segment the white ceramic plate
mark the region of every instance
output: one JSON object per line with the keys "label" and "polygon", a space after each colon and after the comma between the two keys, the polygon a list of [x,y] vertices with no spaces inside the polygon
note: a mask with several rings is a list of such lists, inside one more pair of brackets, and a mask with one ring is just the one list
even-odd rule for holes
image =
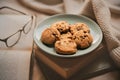
{"label": "white ceramic plate", "polygon": [[[59,15],[55,15],[48,18],[41,22],[35,30],[34,33],[34,40],[38,47],[45,52],[47,53],[45,54],[49,54],[54,56],[63,57],[75,57],[83,55],[89,53],[98,47],[101,42],[103,37],[102,32],[99,26],[92,20],[84,16],[80,15],[80,16],[69,14],[57,14]],[[63,55],[57,54],[55,50],[54,51],[54,47],[49,47],[43,44],[40,40],[42,32],[52,24],[55,22],[60,21],[64,21],[62,20],[69,22],[67,23],[73,24],[77,22],[82,22],[88,25],[90,29],[91,33],[91,34],[93,37],[93,41],[91,45],[91,46],[86,49],[82,50],[77,50],[77,52],[75,54],[71,55]]]}

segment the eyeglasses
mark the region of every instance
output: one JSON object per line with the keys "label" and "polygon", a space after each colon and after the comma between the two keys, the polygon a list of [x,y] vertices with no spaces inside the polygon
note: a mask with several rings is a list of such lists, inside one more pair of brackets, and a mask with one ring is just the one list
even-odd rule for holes
{"label": "eyeglasses", "polygon": [[[33,16],[31,16],[31,19],[21,28],[23,29],[20,29],[13,34],[3,39],[0,39],[0,41],[5,43],[6,45],[6,47],[12,47],[17,44],[21,37],[22,31],[24,34],[28,34],[30,32],[33,22]],[[12,8],[8,7],[3,7],[1,8],[0,9],[0,10],[6,8],[19,12],[23,14],[26,14],[22,12]],[[27,25],[31,24],[30,25],[30,26]]]}

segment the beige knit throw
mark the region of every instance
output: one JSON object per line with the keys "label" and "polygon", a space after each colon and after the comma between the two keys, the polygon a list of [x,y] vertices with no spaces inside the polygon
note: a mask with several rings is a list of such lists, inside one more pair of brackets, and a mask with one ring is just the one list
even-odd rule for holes
{"label": "beige knit throw", "polygon": [[85,15],[94,19],[94,17],[102,30],[104,35],[104,38],[106,42],[108,50],[111,56],[117,65],[120,66],[120,34],[119,30],[120,32],[120,27],[118,26],[114,26],[111,21],[111,15],[109,10],[107,6],[106,6],[104,1],[102,0],[86,0],[86,2],[82,11],[81,14]]}

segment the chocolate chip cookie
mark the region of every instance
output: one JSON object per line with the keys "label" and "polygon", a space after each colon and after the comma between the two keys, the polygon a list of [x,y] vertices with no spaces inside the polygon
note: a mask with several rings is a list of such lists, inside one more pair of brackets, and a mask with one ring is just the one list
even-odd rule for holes
{"label": "chocolate chip cookie", "polygon": [[67,55],[70,54],[68,55],[73,54],[77,51],[77,46],[74,40],[68,39],[62,39],[60,40],[55,42],[55,49],[57,53],[64,55]]}
{"label": "chocolate chip cookie", "polygon": [[53,28],[48,28],[46,29],[42,32],[41,39],[42,42],[48,45],[54,44],[56,40],[58,40],[60,36],[60,33],[57,29]]}
{"label": "chocolate chip cookie", "polygon": [[78,48],[83,49],[89,47],[93,41],[93,39],[91,35],[92,34],[86,33],[85,34],[83,30],[82,30],[75,32],[73,35],[73,39],[76,43]]}
{"label": "chocolate chip cookie", "polygon": [[67,32],[69,29],[69,24],[65,21],[59,21],[57,22],[52,24],[51,27],[54,28],[55,28],[61,33]]}
{"label": "chocolate chip cookie", "polygon": [[72,34],[76,33],[76,32],[81,30],[85,32],[83,33],[90,33],[90,30],[88,26],[84,23],[76,23],[72,25],[70,25],[70,31]]}
{"label": "chocolate chip cookie", "polygon": [[69,32],[61,34],[60,39],[72,39],[72,34]]}

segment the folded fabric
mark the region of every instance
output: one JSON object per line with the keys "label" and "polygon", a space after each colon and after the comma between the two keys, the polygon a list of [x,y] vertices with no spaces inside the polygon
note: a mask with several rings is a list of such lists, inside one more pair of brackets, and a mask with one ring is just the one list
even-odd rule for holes
{"label": "folded fabric", "polygon": [[106,2],[110,8],[111,12],[120,14],[120,0],[106,0]]}
{"label": "folded fabric", "polygon": [[120,34],[119,32],[120,28],[118,26],[114,26],[112,22],[111,21],[111,16],[108,6],[106,6],[105,2],[102,0],[86,0],[86,4],[81,12],[81,14],[82,14],[86,16],[91,17],[95,19],[96,19],[97,23],[99,24],[101,29],[102,29],[104,35],[104,39],[105,39],[108,50],[109,51],[111,56],[115,62],[116,63],[120,66]]}
{"label": "folded fabric", "polygon": [[[49,13],[47,14],[52,14],[63,13],[63,3],[61,3],[61,0],[44,0],[46,1],[40,0],[42,1],[36,0],[21,0],[18,2],[20,2],[28,7],[38,11],[40,12]],[[56,4],[52,4],[55,3],[56,3]],[[57,3],[58,3],[59,4],[57,4]]]}

